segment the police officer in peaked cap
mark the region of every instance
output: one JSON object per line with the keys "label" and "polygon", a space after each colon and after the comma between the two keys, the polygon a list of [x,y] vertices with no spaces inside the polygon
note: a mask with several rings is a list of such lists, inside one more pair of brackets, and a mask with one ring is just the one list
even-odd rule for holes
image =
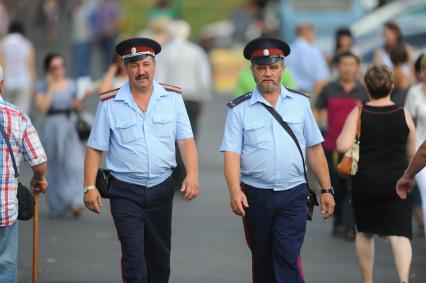
{"label": "police officer in peaked cap", "polygon": [[160,283],[168,282],[170,274],[170,260],[172,205],[175,185],[171,177],[172,169],[176,166],[175,153],[175,144],[176,140],[182,155],[187,174],[181,188],[186,200],[194,199],[199,194],[198,165],[196,148],[191,127],[179,87],[159,83],[153,80],[156,68],[155,56],[161,51],[160,45],[153,40],[145,38],[132,38],[120,42],[116,47],[116,53],[122,57],[129,82],[122,87],[99,94],[100,99],[91,133],[87,145],[84,176],[84,200],[86,207],[99,214],[104,203],[96,186],[96,176],[104,152],[106,156],[106,167],[110,171],[111,177],[107,198],[110,198],[111,212],[121,245],[122,255],[121,268],[123,281],[143,283],[151,282]]}
{"label": "police officer in peaked cap", "polygon": [[[243,53],[245,58],[251,61],[251,70],[257,86],[250,92],[227,103],[229,108],[225,125],[224,134],[220,149],[224,154],[224,171],[229,191],[232,211],[243,218],[247,242],[252,254],[253,282],[284,283],[305,283],[300,254],[304,238],[308,216],[307,199],[309,193],[304,162],[306,158],[321,186],[321,212],[324,218],[328,218],[333,214],[334,206],[333,190],[331,186],[327,163],[321,144],[323,140],[312,113],[308,96],[300,92],[283,87],[280,82],[285,66],[285,59],[290,53],[290,48],[284,41],[273,38],[257,38],[247,44]],[[296,140],[282,127],[281,119],[288,125]]]}

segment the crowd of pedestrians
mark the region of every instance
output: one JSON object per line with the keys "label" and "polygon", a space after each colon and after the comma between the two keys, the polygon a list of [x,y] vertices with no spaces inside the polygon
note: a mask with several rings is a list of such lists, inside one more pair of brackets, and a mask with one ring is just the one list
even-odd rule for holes
{"label": "crowd of pedestrians", "polygon": [[[426,57],[413,58],[413,50],[404,40],[402,32],[396,23],[390,22],[383,26],[384,46],[376,51],[369,69],[363,69],[349,29],[343,28],[336,32],[335,53],[326,57],[315,44],[315,27],[309,23],[301,23],[296,30],[297,37],[290,45],[291,54],[285,56],[282,75],[278,80],[292,96],[300,91],[311,96],[310,111],[324,138],[323,144],[336,204],[331,235],[354,242],[364,282],[372,282],[375,235],[386,237],[391,245],[400,282],[408,282],[411,260],[412,218],[414,213],[418,227],[416,235],[425,236],[426,200],[426,171],[419,168],[413,193],[407,195],[397,194],[396,185],[414,154],[426,138]],[[0,0],[0,63],[3,67],[0,78],[0,90],[3,108],[13,113],[19,117],[21,129],[9,125],[20,153],[29,161],[35,172],[33,186],[44,192],[48,182],[46,196],[50,218],[61,219],[70,214],[78,219],[84,207],[82,190],[85,140],[82,140],[75,125],[84,109],[84,98],[93,93],[109,93],[129,84],[129,72],[123,62],[124,57],[138,52],[125,49],[120,57],[114,50],[119,36],[121,9],[119,1],[104,0],[100,1],[74,1],[69,15],[71,22],[72,60],[68,63],[60,53],[49,53],[43,60],[43,74],[36,74],[36,55],[34,46],[26,36],[24,24],[9,17],[6,6]],[[170,10],[167,1],[159,1],[149,15],[151,29],[143,33],[160,42],[162,51],[156,56],[154,78],[160,82],[181,87],[189,124],[196,141],[199,130],[199,120],[213,92],[211,63],[205,50],[190,41],[190,25],[184,21],[175,19],[176,14]],[[39,0],[40,21],[48,41],[55,40],[58,20],[63,15],[61,0]],[[345,178],[337,173],[336,166],[354,141],[358,119],[361,121],[360,156],[358,173],[352,178]],[[270,21],[259,13],[259,7],[249,4],[232,18],[239,23],[249,19],[260,35],[279,36]],[[252,92],[261,82],[251,74],[259,75],[266,70],[258,69],[259,63],[240,71],[235,96],[240,97]],[[81,78],[92,78],[92,54],[96,45],[100,49],[103,75],[83,91],[78,83]],[[37,135],[27,115],[33,106],[46,117],[40,129],[40,139],[46,153],[41,148]],[[175,186],[180,188],[185,182],[185,162],[176,151]],[[234,138],[236,124],[231,124],[227,130],[221,150],[232,153]],[[249,33],[236,33],[234,39],[237,44],[246,44],[251,38]],[[0,219],[1,229],[6,227],[14,216],[1,211]],[[315,141],[311,146],[320,145],[322,139],[314,125],[310,125]],[[245,193],[252,194],[251,176],[246,175]],[[226,177],[235,188],[237,173]],[[264,126],[251,120],[253,132]],[[144,116],[149,110],[148,106],[137,105]],[[327,183],[322,171],[314,165],[317,174],[323,177],[322,184]],[[103,149],[98,140],[92,137],[91,144]],[[66,76],[66,64],[70,64],[71,76]],[[252,143],[258,144],[264,137],[256,136]],[[130,84],[138,85],[138,78],[130,78]],[[252,220],[252,227],[265,225]],[[245,214],[233,206],[235,214]],[[171,147],[182,148],[178,141]],[[308,153],[308,159],[315,159],[313,153]],[[162,125],[170,121],[153,121]],[[14,129],[21,135],[13,135]],[[262,94],[255,93],[258,100]],[[186,138],[192,138],[188,131]],[[243,142],[250,144],[249,138]]]}

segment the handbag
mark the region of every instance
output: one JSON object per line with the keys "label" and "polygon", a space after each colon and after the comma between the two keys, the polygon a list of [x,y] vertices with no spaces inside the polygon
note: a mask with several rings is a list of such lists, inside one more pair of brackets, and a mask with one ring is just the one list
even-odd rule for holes
{"label": "handbag", "polygon": [[88,114],[86,113],[82,113],[78,112],[77,115],[77,120],[75,125],[80,140],[84,142],[85,141],[87,141],[90,135],[91,129],[92,128],[91,123],[89,120]]}
{"label": "handbag", "polygon": [[307,173],[305,161],[302,150],[298,141],[295,135],[289,126],[282,118],[280,114],[272,107],[263,103],[262,104],[271,114],[279,123],[290,136],[292,138],[296,145],[302,159],[303,165],[304,175],[308,190],[307,202],[308,216],[307,215],[308,220],[312,220],[314,208],[314,206],[319,206],[319,204],[317,198],[316,193],[311,189],[310,188],[307,176]]}
{"label": "handbag", "polygon": [[110,174],[110,170],[103,168],[99,168],[97,172],[96,180],[95,185],[99,192],[102,198],[110,198],[109,192],[110,182],[111,184],[112,175]]}
{"label": "handbag", "polygon": [[337,166],[336,169],[339,174],[344,177],[349,177],[353,176],[357,173],[358,169],[359,154],[360,146],[361,121],[362,106],[358,106],[359,111],[356,134],[355,139],[349,150],[345,153],[342,159]]}
{"label": "handbag", "polygon": [[[20,182],[18,182],[17,192],[18,206],[18,220],[29,220],[33,218],[34,214],[35,206],[35,202],[34,197],[31,191],[25,186]],[[7,137],[2,124],[0,126],[0,131],[6,143],[12,162],[15,173],[15,178],[19,178],[19,175],[15,159],[12,151],[10,142]]]}

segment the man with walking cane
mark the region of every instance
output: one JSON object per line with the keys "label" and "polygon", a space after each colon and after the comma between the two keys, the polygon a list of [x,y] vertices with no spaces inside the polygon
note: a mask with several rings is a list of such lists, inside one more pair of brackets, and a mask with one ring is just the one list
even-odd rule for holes
{"label": "man with walking cane", "polygon": [[[30,184],[35,193],[46,191],[47,185],[45,174],[47,166],[45,153],[35,129],[26,113],[12,104],[5,102],[0,95],[0,127],[3,128],[7,141],[2,136],[0,140],[1,151],[0,158],[0,168],[1,172],[0,177],[0,282],[5,283],[17,283],[18,246],[18,225],[17,221],[18,213],[18,202],[17,198],[18,178],[16,177],[19,173],[14,171],[14,165],[7,145],[9,141],[18,169],[23,158],[29,163],[33,170],[33,176]],[[3,71],[0,65],[0,94],[1,94],[3,86]]]}

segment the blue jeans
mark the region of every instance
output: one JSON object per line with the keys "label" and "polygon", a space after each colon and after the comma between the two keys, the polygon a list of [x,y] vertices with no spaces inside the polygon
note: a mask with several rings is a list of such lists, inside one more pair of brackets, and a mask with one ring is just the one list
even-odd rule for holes
{"label": "blue jeans", "polygon": [[18,222],[16,222],[10,226],[0,227],[0,282],[5,283],[13,283],[17,282],[18,251],[18,241],[19,243],[18,234]]}

